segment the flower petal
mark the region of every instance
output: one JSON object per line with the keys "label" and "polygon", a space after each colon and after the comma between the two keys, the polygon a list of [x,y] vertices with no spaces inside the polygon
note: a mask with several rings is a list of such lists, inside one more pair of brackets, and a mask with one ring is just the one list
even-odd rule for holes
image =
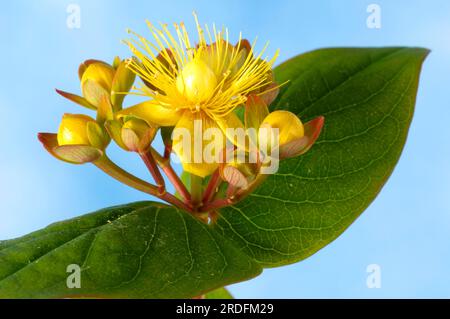
{"label": "flower petal", "polygon": [[261,99],[267,104],[265,105],[269,105],[275,100],[279,93],[279,86],[275,83],[273,82],[266,87],[268,88],[265,88],[264,93],[260,95]]}
{"label": "flower petal", "polygon": [[[217,124],[223,132],[229,141],[235,145],[239,148],[244,150],[248,150],[248,141],[247,137],[245,133],[245,126],[239,118],[233,111],[227,115],[216,120]],[[240,132],[243,132],[242,137]]]}
{"label": "flower petal", "polygon": [[109,64],[105,62],[100,60],[93,59],[89,59],[80,64],[78,71],[78,73],[80,81],[81,81],[82,78],[84,73],[88,67],[88,66],[92,64],[99,63],[107,65]]}
{"label": "flower petal", "polygon": [[258,129],[263,121],[267,116],[269,112],[267,105],[262,98],[256,95],[250,95],[245,105],[245,128],[253,128]]}
{"label": "flower petal", "polygon": [[215,121],[202,112],[193,113],[187,109],[178,122],[173,132],[173,150],[178,156],[182,164],[185,171],[194,174],[203,178],[212,174],[217,169],[218,165],[221,161],[220,155],[225,143],[225,137],[222,131],[217,125]]}
{"label": "flower petal", "polygon": [[151,125],[154,124],[160,126],[175,126],[179,120],[184,111],[176,111],[162,106],[152,99],[151,101],[147,101],[128,108],[124,109],[118,113],[118,117],[121,118],[125,116],[130,115],[140,118],[146,121]]}

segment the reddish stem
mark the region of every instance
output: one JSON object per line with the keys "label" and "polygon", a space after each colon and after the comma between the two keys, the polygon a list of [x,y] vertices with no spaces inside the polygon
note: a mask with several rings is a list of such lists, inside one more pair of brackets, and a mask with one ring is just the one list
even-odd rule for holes
{"label": "reddish stem", "polygon": [[164,153],[163,158],[165,159],[169,159],[170,157],[171,151],[172,151],[170,146],[165,146],[164,151]]}
{"label": "reddish stem", "polygon": [[176,191],[180,194],[184,201],[190,204],[191,202],[191,195],[182,181],[176,173],[173,168],[170,164],[170,159],[161,157],[155,150],[151,149],[151,153],[152,153],[154,158],[158,164],[164,172],[174,187]]}
{"label": "reddish stem", "polygon": [[186,211],[194,214],[192,206],[187,203],[184,202],[179,199],[171,194],[167,192],[166,192],[163,194],[158,196],[159,198],[164,200],[169,203],[173,204],[173,205]]}
{"label": "reddish stem", "polygon": [[143,160],[148,169],[149,170],[157,185],[160,195],[166,193],[165,186],[164,178],[162,176],[160,171],[159,170],[155,160],[151,152],[147,151],[148,152],[139,153],[140,156]]}
{"label": "reddish stem", "polygon": [[190,202],[191,200],[191,196],[184,184],[176,173],[173,168],[170,164],[166,165],[162,165],[160,166],[162,170],[163,170],[170,181],[173,185],[176,190],[180,195],[186,202]]}
{"label": "reddish stem", "polygon": [[236,186],[229,184],[227,190],[226,197],[228,198],[232,198],[235,194],[238,189]]}
{"label": "reddish stem", "polygon": [[233,204],[234,202],[235,201],[229,198],[220,198],[222,199],[217,199],[203,205],[200,209],[201,212],[208,212],[220,209]]}
{"label": "reddish stem", "polygon": [[220,176],[219,170],[216,170],[211,177],[211,178],[205,190],[202,202],[205,204],[209,203],[214,197],[218,188],[222,182],[222,180]]}

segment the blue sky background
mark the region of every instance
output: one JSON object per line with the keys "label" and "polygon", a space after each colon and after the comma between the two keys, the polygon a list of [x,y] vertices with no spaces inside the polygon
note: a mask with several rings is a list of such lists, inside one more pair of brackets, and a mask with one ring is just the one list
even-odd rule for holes
{"label": "blue sky background", "polygon": [[[100,0],[79,1],[45,0],[15,0],[2,3],[0,14],[1,61],[0,90],[0,109],[2,116],[0,127],[0,239],[20,236],[53,222],[69,218],[107,206],[146,199],[145,195],[115,182],[91,165],[73,166],[55,160],[43,150],[35,135],[40,131],[55,131],[63,112],[80,113],[82,109],[58,96],[54,91],[55,87],[74,92],[80,92],[76,70],[80,62],[88,58],[96,58],[111,61],[115,55],[128,56],[128,49],[119,41],[127,36],[125,29],[129,28],[145,33],[145,19],[170,23],[184,20],[191,28],[193,21],[191,13],[195,8],[203,22],[229,26],[231,35],[240,32],[250,39],[258,36],[261,41],[271,40],[271,51],[281,48],[280,62],[304,51],[331,46],[423,46],[433,50],[423,67],[414,119],[406,146],[397,168],[377,199],[357,221],[337,240],[307,260],[297,264],[266,271],[256,279],[229,287],[233,294],[240,298],[381,297],[450,297],[450,147],[450,1],[367,1],[363,0],[331,1],[252,1],[234,0],[220,1],[202,0],[128,1]],[[111,156],[137,174],[147,176],[138,159],[113,148]],[[378,30],[366,28],[366,8],[371,3],[380,4],[382,12],[382,28]],[[373,263],[381,266],[382,285],[380,289],[368,289],[366,285],[366,266]],[[79,4],[81,9],[81,29],[68,29],[66,7],[72,3]]]}

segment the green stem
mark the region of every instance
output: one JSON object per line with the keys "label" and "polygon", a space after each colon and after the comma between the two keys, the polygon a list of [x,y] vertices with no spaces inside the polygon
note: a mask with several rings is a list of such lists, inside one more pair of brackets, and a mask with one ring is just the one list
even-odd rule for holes
{"label": "green stem", "polygon": [[112,177],[117,180],[131,187],[151,195],[156,196],[158,195],[158,188],[155,186],[127,172],[118,166],[114,163],[105,155],[92,163],[104,172]]}
{"label": "green stem", "polygon": [[203,193],[202,194],[202,189],[203,179],[200,177],[194,174],[190,174],[191,199],[194,206],[195,207],[199,207],[197,206],[201,205]]}

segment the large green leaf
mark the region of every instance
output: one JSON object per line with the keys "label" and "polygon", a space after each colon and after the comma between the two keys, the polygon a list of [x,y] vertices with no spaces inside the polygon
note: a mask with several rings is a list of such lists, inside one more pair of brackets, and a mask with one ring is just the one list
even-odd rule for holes
{"label": "large green leaf", "polygon": [[265,267],[273,267],[292,263],[308,257],[338,237],[367,207],[374,199],[391,173],[398,160],[405,142],[413,113],[420,69],[428,50],[420,48],[338,48],[313,51],[294,58],[276,68],[275,73],[278,84],[290,80],[282,90],[275,104],[275,108],[286,109],[298,114],[302,120],[307,121],[319,115],[325,116],[325,127],[319,140],[307,154],[281,163],[279,172],[270,178],[253,194],[242,202],[223,211],[216,228],[245,252]]}
{"label": "large green leaf", "polygon": [[[0,242],[0,298],[33,298],[83,296],[93,297],[170,298],[192,297],[231,283],[246,280],[259,274],[262,268],[214,231],[188,214],[166,206],[149,202],[142,202],[102,210],[82,217],[51,225],[44,229],[21,238]],[[65,272],[70,264],[78,264],[81,268],[81,289],[67,287],[66,280],[71,273]]]}

